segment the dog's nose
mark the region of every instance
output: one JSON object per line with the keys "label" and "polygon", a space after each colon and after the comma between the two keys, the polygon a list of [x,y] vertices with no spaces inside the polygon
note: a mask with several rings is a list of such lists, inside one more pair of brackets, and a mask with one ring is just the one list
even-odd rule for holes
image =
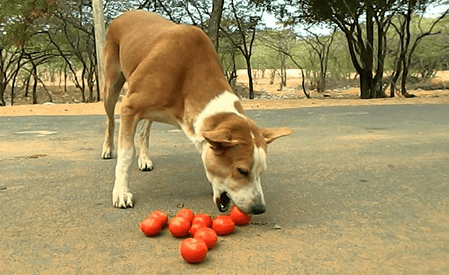
{"label": "dog's nose", "polygon": [[265,205],[262,204],[258,204],[252,207],[252,213],[255,215],[263,214],[266,210]]}

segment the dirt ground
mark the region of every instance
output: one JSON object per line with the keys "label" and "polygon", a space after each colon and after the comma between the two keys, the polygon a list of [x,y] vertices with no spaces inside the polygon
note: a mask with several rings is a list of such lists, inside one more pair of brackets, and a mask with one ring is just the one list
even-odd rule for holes
{"label": "dirt ground", "polygon": [[[390,98],[363,100],[359,99],[267,99],[243,100],[243,106],[246,110],[257,109],[279,109],[309,107],[332,106],[349,106],[372,105],[416,104],[449,104],[449,90],[444,91],[422,91],[422,96],[419,95],[414,98]],[[8,106],[0,108],[0,116],[24,116],[47,115],[86,115],[105,114],[102,101],[95,103],[75,103],[71,104],[35,105],[28,105]],[[121,105],[119,102],[116,107],[116,113],[119,114]]]}

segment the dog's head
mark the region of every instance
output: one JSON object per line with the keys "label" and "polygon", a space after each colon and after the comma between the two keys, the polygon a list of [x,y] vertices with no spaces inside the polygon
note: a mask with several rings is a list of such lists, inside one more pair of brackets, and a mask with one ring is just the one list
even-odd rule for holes
{"label": "dog's head", "polygon": [[288,128],[268,129],[260,129],[249,119],[235,115],[229,115],[225,122],[213,126],[211,130],[203,132],[203,136],[207,142],[203,149],[202,156],[207,176],[213,187],[214,200],[218,208],[221,212],[225,212],[228,208],[231,200],[239,208],[246,213],[251,214],[261,214],[265,212],[265,202],[260,179],[261,175],[267,168],[267,145],[277,138],[291,134],[292,130]]}

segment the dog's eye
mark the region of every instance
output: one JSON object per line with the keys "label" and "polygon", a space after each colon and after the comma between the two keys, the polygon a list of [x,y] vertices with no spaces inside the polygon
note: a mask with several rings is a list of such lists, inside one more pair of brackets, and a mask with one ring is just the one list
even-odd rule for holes
{"label": "dog's eye", "polygon": [[248,170],[244,168],[237,168],[237,170],[242,176],[247,177],[249,174],[249,170]]}

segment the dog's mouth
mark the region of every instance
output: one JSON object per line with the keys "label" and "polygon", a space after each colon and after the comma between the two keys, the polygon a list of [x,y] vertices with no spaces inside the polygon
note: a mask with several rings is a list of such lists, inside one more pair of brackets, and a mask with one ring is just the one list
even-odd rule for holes
{"label": "dog's mouth", "polygon": [[220,197],[216,199],[216,203],[219,211],[221,212],[225,212],[229,209],[230,201],[231,201],[229,197],[227,192],[226,191],[222,193],[221,193]]}

